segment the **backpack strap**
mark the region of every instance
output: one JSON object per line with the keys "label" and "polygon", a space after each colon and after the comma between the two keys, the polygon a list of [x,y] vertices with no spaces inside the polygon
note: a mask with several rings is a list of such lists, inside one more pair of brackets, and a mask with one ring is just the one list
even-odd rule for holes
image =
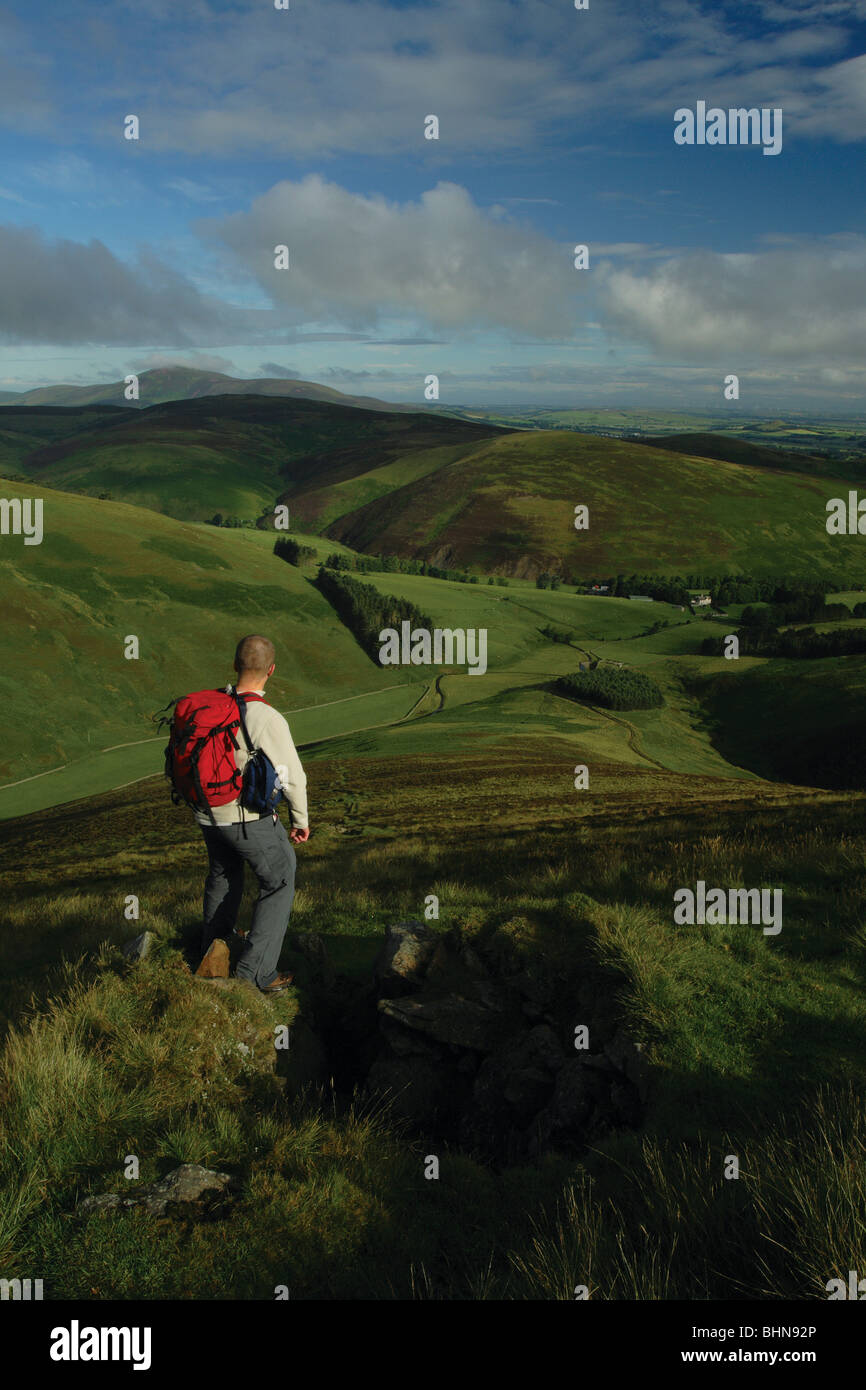
{"label": "backpack strap", "polygon": [[247,751],[251,755],[256,751],[249,735],[245,717],[245,705],[248,698],[261,699],[261,697],[249,697],[246,693],[242,694],[238,693],[235,687],[232,687],[230,692],[237,705],[240,719],[240,725],[247,747]]}
{"label": "backpack strap", "polygon": [[[238,693],[236,686],[232,686],[229,692],[237,704],[240,721],[240,725],[249,755],[252,757],[256,751],[255,745],[253,744],[248,731],[245,715],[245,706],[248,699],[263,701],[263,696],[255,694]],[[239,802],[240,807],[242,828],[245,839],[247,837],[245,808],[244,808],[242,797]]]}

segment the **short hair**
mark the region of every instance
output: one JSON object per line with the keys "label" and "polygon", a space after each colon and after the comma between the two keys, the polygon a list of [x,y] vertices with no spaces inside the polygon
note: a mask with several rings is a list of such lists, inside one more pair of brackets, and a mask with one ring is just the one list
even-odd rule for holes
{"label": "short hair", "polygon": [[238,643],[235,655],[235,668],[238,674],[248,674],[263,676],[267,674],[275,659],[275,649],[273,643],[265,637],[258,635],[248,635]]}

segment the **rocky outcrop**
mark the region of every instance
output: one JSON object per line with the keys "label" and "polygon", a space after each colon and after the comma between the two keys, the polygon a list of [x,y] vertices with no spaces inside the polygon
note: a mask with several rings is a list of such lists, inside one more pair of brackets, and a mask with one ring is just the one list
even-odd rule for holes
{"label": "rocky outcrop", "polygon": [[[615,1006],[595,976],[563,977],[561,965],[538,956],[529,967],[512,968],[421,920],[404,920],[388,926],[371,975],[362,981],[335,970],[322,939],[309,933],[289,939],[306,972],[304,1017],[292,1023],[289,1049],[278,1055],[277,1070],[293,1096],[310,1086],[333,1081],[336,1091],[348,1097],[360,1088],[421,1133],[459,1143],[490,1161],[524,1161],[551,1149],[578,1153],[612,1129],[639,1126],[649,1091],[649,1070],[641,1050],[615,1025]],[[574,1029],[578,1020],[589,1028],[590,1047],[576,1051]]]}
{"label": "rocky outcrop", "polygon": [[421,922],[390,927],[376,966],[378,1027],[372,1059],[363,1078],[367,1089],[385,1098],[393,1112],[425,1131],[441,1132],[486,1157],[516,1159],[535,1156],[550,1147],[577,1152],[608,1130],[639,1125],[648,1092],[649,1074],[641,1050],[610,1024],[611,1006],[588,981],[573,1001],[588,1025],[593,1050],[575,1051],[572,1027],[556,1022],[556,983],[541,969],[500,977],[470,947],[454,945]]}

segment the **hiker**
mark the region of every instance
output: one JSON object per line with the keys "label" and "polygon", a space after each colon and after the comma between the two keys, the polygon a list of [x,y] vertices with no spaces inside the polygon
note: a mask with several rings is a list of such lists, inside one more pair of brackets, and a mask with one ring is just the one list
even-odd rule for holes
{"label": "hiker", "polygon": [[[200,763],[193,756],[186,772],[195,789],[181,790],[181,798],[193,807],[205,841],[209,862],[203,905],[202,961],[196,974],[206,978],[228,978],[230,954],[228,940],[234,928],[243,893],[244,865],[249,864],[258,879],[259,894],[235,975],[268,995],[282,993],[294,977],[277,969],[293,900],[296,858],[293,846],[309,839],[305,775],[285,719],[263,697],[264,686],[276,667],[273,642],[257,634],[240,640],[233,660],[238,682],[222,691],[201,692],[178,703],[168,752],[174,749],[176,771],[179,746],[188,755],[202,743],[202,730],[219,735],[222,761],[208,764],[212,777],[201,784]],[[250,795],[246,782],[250,772],[268,770],[267,794],[259,787],[259,801]],[[283,794],[288,803],[292,827],[288,835],[275,807]],[[249,804],[264,804],[275,809],[251,810]],[[219,779],[218,770],[229,774]],[[179,780],[172,774],[175,790]]]}

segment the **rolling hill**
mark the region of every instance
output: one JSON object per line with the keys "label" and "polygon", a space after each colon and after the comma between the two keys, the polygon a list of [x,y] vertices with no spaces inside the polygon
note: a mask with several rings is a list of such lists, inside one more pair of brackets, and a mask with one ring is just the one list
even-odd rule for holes
{"label": "rolling hill", "polygon": [[[367,552],[420,557],[440,566],[533,578],[545,569],[578,579],[620,572],[739,573],[828,578],[840,588],[866,578],[866,555],[861,538],[827,535],[825,502],[848,491],[850,480],[802,471],[788,452],[706,436],[692,437],[697,449],[739,453],[740,461],[689,451],[673,436],[672,447],[563,431],[509,430],[430,413],[392,413],[315,401],[247,395],[179,400],[133,412],[110,406],[68,408],[0,407],[0,465],[50,487],[121,499],[187,521],[207,521],[217,513],[264,525],[277,500],[288,504],[293,525]],[[589,529],[574,531],[574,507],[589,507]]]}
{"label": "rolling hill", "polygon": [[[866,575],[866,550],[860,537],[827,535],[825,501],[848,492],[844,481],[697,457],[626,441],[560,432],[518,432],[488,440],[443,466],[347,513],[328,524],[324,533],[358,550],[416,556],[441,566],[475,566],[484,571],[532,577],[545,569],[582,578],[617,572],[726,572],[765,575],[833,576],[834,581]],[[294,494],[295,515],[314,524],[323,500],[319,490],[312,495]],[[574,507],[581,503],[589,507],[589,529],[574,531]]]}
{"label": "rolling hill", "polygon": [[[206,520],[218,513],[256,520],[280,495],[290,499],[299,490],[327,486],[431,448],[479,442],[497,432],[495,428],[423,413],[375,411],[299,398],[290,400],[248,394],[173,401],[131,413],[112,407],[82,407],[57,417],[44,409],[34,412],[31,427],[29,408],[0,408],[0,447],[6,430],[8,457],[22,471],[50,487],[101,493],[187,520]],[[24,445],[28,429],[36,443],[28,451]]]}
{"label": "rolling hill", "polygon": [[[192,526],[125,504],[82,497],[16,484],[15,495],[44,497],[44,537],[40,546],[25,547],[18,537],[5,537],[0,558],[4,611],[0,692],[16,732],[0,757],[0,783],[31,777],[123,743],[115,785],[139,776],[135,743],[155,737],[150,715],[184,690],[222,684],[230,678],[233,647],[242,635],[264,626],[281,653],[272,688],[281,708],[298,708],[382,689],[419,677],[385,670],[372,663],[333,615],[329,604],[298,570],[272,555],[272,538],[262,532]],[[138,637],[139,659],[124,658],[125,638]],[[40,717],[27,717],[35,706]]]}

